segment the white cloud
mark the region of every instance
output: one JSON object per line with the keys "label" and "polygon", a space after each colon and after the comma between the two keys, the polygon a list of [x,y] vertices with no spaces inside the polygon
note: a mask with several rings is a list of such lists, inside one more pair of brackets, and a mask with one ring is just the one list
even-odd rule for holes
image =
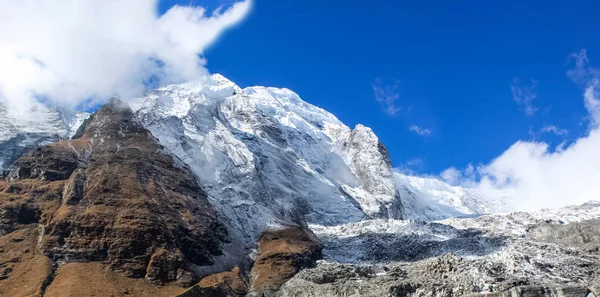
{"label": "white cloud", "polygon": [[462,172],[459,170],[453,167],[452,167],[445,170],[440,174],[440,178],[444,181],[451,184],[461,184],[462,180]]}
{"label": "white cloud", "polygon": [[409,129],[410,131],[414,132],[419,135],[422,136],[426,136],[431,134],[431,130],[430,129],[421,127],[416,125],[412,125]]}
{"label": "white cloud", "polygon": [[600,156],[599,152],[600,144],[600,98],[599,69],[587,66],[588,60],[585,50],[572,56],[575,60],[575,67],[568,72],[569,77],[584,87],[584,103],[590,118],[588,133],[569,145],[552,150],[546,142],[526,141],[518,141],[503,153],[488,164],[478,166],[475,171],[475,175],[469,176],[461,171],[452,168],[443,172],[442,177],[493,196],[502,193],[509,197],[512,205],[519,209],[526,210],[538,209],[545,207],[557,207],[574,204],[578,204],[592,200],[600,200]]}
{"label": "white cloud", "polygon": [[376,101],[380,104],[382,108],[387,114],[392,116],[397,114],[401,109],[396,102],[399,98],[399,92],[398,90],[400,82],[394,79],[391,84],[387,84],[383,83],[381,79],[378,78],[373,81],[372,86],[373,91]]}
{"label": "white cloud", "polygon": [[[476,169],[472,164],[468,164],[466,168],[462,171],[457,169],[453,167],[447,169],[442,172],[439,177],[444,181],[448,183],[453,185],[460,184],[465,185],[469,181],[476,177]],[[470,183],[468,186],[472,186]]]}
{"label": "white cloud", "polygon": [[525,114],[532,117],[539,108],[533,105],[533,100],[537,98],[537,93],[535,90],[537,85],[537,81],[532,81],[531,84],[522,84],[516,77],[512,82],[510,86],[513,99],[519,106]]}
{"label": "white cloud", "polygon": [[566,129],[560,128],[554,125],[545,125],[541,130],[541,132],[552,133],[556,135],[561,136],[568,134],[568,130]]}
{"label": "white cloud", "polygon": [[191,80],[207,73],[202,55],[204,49],[214,42],[222,32],[244,19],[251,9],[251,0],[239,2],[211,13],[201,7],[187,6],[174,6],[162,16],[157,15],[157,0],[122,1],[66,0],[59,2],[52,0],[26,0],[20,1],[0,0],[0,93],[0,99],[13,110],[26,111],[36,99],[73,107],[83,103],[102,101],[113,95],[124,97],[131,96],[145,89],[145,82],[152,81],[162,84]]}

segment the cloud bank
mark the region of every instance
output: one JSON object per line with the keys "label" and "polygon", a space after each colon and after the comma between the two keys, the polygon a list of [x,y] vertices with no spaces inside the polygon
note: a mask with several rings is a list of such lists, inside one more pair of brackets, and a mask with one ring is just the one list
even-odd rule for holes
{"label": "cloud bank", "polygon": [[480,191],[488,196],[507,200],[512,205],[521,210],[530,210],[549,207],[558,207],[575,204],[579,204],[592,200],[600,200],[600,72],[599,68],[590,67],[586,50],[570,55],[575,62],[575,67],[567,72],[568,77],[583,88],[584,105],[588,113],[588,132],[571,144],[553,149],[546,142],[518,141],[498,157],[488,164],[461,170],[454,168],[447,169],[439,176],[444,180]]}
{"label": "cloud bank", "polygon": [[158,15],[157,8],[158,0],[120,1],[66,0],[58,2],[53,0],[0,0],[0,100],[14,112],[26,112],[37,100],[69,107],[90,105],[100,103],[111,96],[129,97],[144,90],[146,85],[158,85],[189,80],[207,74],[206,62],[202,57],[203,50],[210,45],[227,29],[237,24],[249,14],[253,0],[247,0],[209,12],[199,6],[175,6],[162,15]]}

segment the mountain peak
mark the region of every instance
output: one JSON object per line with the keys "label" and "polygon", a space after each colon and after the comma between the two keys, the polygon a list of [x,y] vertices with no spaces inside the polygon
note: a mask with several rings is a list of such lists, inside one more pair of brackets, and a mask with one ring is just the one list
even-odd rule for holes
{"label": "mountain peak", "polygon": [[210,75],[210,79],[215,82],[218,82],[226,84],[233,84],[233,82],[224,76],[218,73],[217,73]]}
{"label": "mountain peak", "polygon": [[132,132],[143,132],[144,130],[143,126],[133,119],[133,112],[129,106],[124,102],[117,98],[111,98],[108,103],[103,106],[95,112],[87,119],[84,122],[73,137],[73,139],[82,138],[107,137],[121,137],[126,134]]}
{"label": "mountain peak", "polygon": [[213,74],[211,75],[207,75],[193,80],[178,84],[172,84],[158,89],[157,91],[177,92],[183,94],[204,94],[212,98],[231,96],[236,93],[240,93],[242,89],[234,83],[220,74]]}

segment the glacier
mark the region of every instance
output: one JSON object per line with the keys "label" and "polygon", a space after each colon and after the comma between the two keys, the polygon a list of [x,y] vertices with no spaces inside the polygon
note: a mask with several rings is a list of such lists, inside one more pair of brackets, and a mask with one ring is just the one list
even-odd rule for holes
{"label": "glacier", "polygon": [[581,205],[527,212],[512,212],[426,222],[413,220],[368,220],[336,226],[309,226],[324,243],[324,259],[315,267],[302,271],[285,283],[276,296],[397,296],[389,292],[407,289],[401,296],[481,296],[476,294],[485,294],[507,292],[504,296],[597,296],[600,282],[600,243],[600,202],[592,201]]}

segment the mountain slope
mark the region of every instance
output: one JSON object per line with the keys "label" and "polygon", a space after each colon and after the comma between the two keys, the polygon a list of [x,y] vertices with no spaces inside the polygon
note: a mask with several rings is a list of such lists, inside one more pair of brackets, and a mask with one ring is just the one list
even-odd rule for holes
{"label": "mountain slope", "polygon": [[183,160],[200,178],[213,204],[232,230],[249,243],[255,244],[259,234],[270,226],[300,222],[304,219],[312,223],[331,225],[359,221],[365,218],[403,218],[403,207],[392,177],[392,166],[388,152],[370,128],[359,126],[352,130],[328,112],[302,101],[298,95],[287,89],[256,87],[242,89],[220,75],[213,75],[195,82],[164,87],[135,100],[131,104],[141,122],[174,154]]}
{"label": "mountain slope", "polygon": [[[119,100],[112,100],[84,122],[72,139],[41,147],[18,159],[11,168],[6,181],[0,181],[0,237],[24,229],[40,231],[36,250],[57,263],[100,261],[129,277],[142,278],[159,284],[176,282],[181,285],[191,285],[202,272],[202,267],[213,265],[217,256],[224,255],[220,245],[227,237],[227,232],[217,220],[215,212],[190,169],[169,154],[147,130],[133,118],[133,112]],[[7,276],[18,278],[19,272],[9,272]]]}

